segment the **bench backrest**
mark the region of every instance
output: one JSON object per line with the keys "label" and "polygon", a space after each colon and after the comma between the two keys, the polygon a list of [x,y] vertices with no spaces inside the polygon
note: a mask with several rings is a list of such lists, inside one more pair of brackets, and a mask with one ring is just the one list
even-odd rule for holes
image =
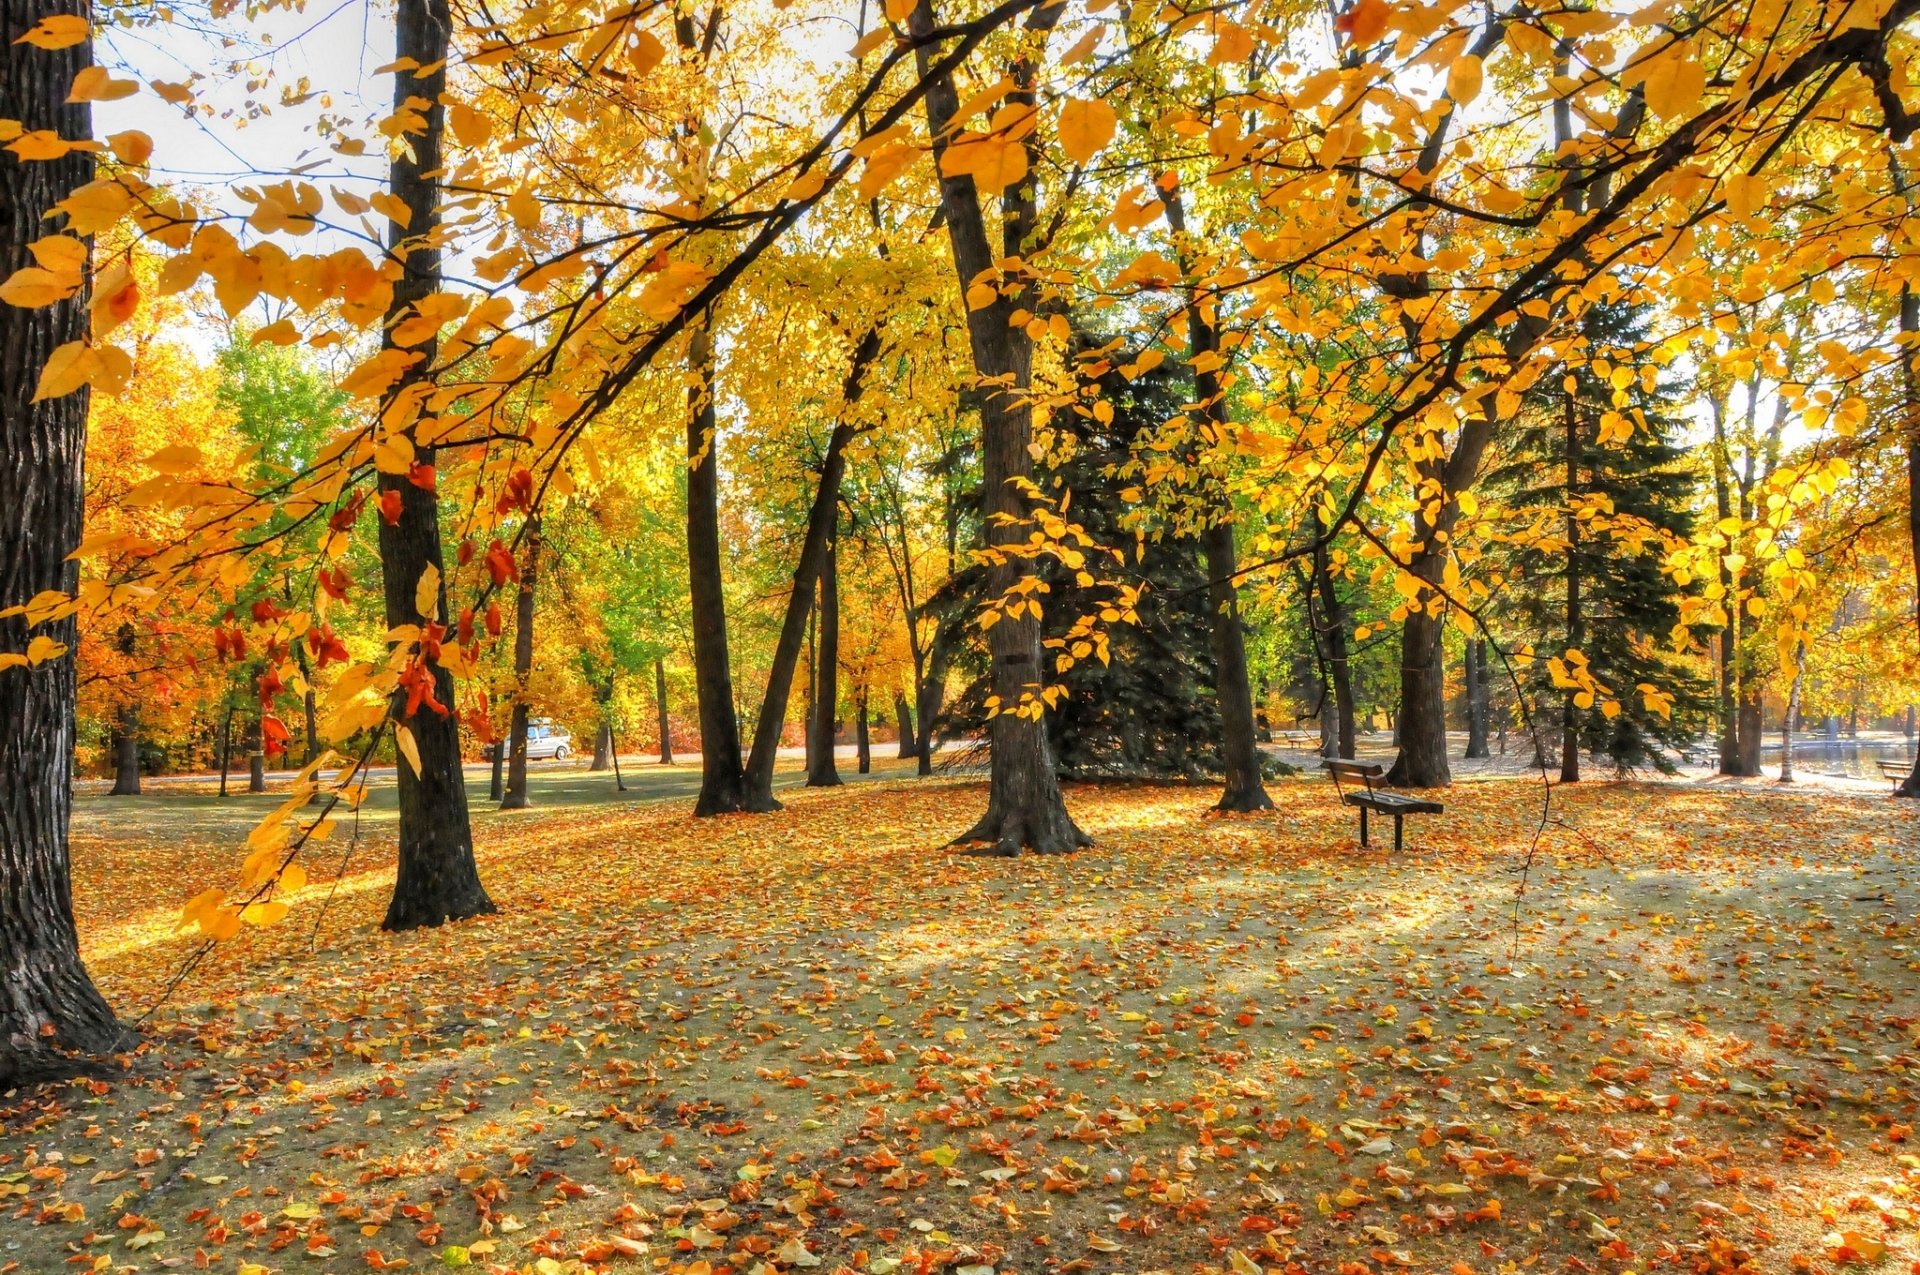
{"label": "bench backrest", "polygon": [[1359,780],[1363,787],[1371,794],[1374,780],[1385,774],[1384,768],[1376,763],[1361,763],[1356,761],[1340,759],[1328,759],[1323,762],[1323,768],[1330,773],[1336,784],[1336,790],[1344,797],[1342,779]]}

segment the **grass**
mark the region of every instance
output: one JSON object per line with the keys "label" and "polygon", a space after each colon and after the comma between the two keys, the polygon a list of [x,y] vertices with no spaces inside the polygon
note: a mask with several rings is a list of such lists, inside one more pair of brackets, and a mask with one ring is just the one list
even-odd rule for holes
{"label": "grass", "polygon": [[[1062,861],[965,859],[940,848],[985,799],[973,782],[895,781],[794,795],[782,814],[695,822],[680,803],[562,805],[563,775],[534,812],[476,818],[481,869],[502,915],[438,932],[386,937],[375,930],[391,880],[391,826],[372,819],[354,852],[326,844],[289,919],[224,945],[144,1024],[148,1042],[125,1078],[0,1099],[0,1189],[12,1216],[0,1253],[16,1269],[365,1270],[407,1264],[725,1272],[1178,1271],[1826,1270],[1910,1264],[1918,986],[1913,812],[1906,803],[1653,785],[1564,790],[1532,863],[1538,785],[1496,780],[1456,788],[1444,816],[1413,820],[1408,854],[1355,853],[1353,824],[1320,778],[1279,781],[1272,816],[1205,818],[1210,793],[1190,788],[1078,789],[1069,798],[1098,848]],[[172,930],[180,901],[238,866],[240,823],[191,796],[80,802],[76,900],[90,967],[129,1018],[149,1005],[192,945]]]}

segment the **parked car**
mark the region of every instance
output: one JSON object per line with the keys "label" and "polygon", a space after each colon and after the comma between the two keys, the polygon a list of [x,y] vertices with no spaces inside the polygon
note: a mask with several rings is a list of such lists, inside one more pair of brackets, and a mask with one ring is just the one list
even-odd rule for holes
{"label": "parked car", "polygon": [[[528,724],[527,739],[527,755],[529,760],[553,759],[564,760],[571,755],[571,737],[569,732],[547,719],[532,719]],[[506,748],[508,742],[504,740],[492,747]],[[486,754],[487,761],[494,759],[491,747]]]}
{"label": "parked car", "polygon": [[527,748],[529,760],[545,759],[564,760],[570,755],[571,735],[565,729],[554,724],[548,719],[535,719],[529,723]]}

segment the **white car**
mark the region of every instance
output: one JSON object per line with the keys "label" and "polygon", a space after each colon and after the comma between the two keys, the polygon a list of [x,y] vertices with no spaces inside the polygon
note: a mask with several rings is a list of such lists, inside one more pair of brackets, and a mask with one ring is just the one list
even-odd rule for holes
{"label": "white car", "polygon": [[[549,719],[535,719],[529,722],[527,732],[527,756],[529,760],[551,759],[564,760],[571,755],[571,735],[565,729],[556,725]],[[509,741],[503,741],[498,747],[509,747]]]}

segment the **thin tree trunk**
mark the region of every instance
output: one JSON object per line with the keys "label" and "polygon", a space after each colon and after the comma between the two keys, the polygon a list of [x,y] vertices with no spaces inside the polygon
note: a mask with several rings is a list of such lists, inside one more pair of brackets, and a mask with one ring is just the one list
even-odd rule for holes
{"label": "thin tree trunk", "polygon": [[1491,670],[1489,666],[1487,642],[1484,637],[1475,637],[1466,644],[1470,655],[1468,743],[1465,755],[1468,759],[1485,759],[1491,756],[1489,742]]}
{"label": "thin tree trunk", "polygon": [[936,744],[933,735],[934,724],[943,707],[946,679],[951,657],[948,643],[937,633],[929,645],[926,676],[918,690],[915,756],[917,760],[916,773],[922,777],[930,776]]}
{"label": "thin tree trunk", "polygon": [[506,790],[500,808],[504,810],[526,809],[531,805],[527,775],[530,708],[528,686],[533,666],[536,591],[541,547],[541,525],[537,515],[527,519],[524,540],[524,558],[516,596],[514,666],[514,696],[510,728]]}
{"label": "thin tree trunk", "polygon": [[233,706],[229,703],[224,717],[221,735],[219,796],[223,798],[228,795],[228,786],[231,759]]}
{"label": "thin tree trunk", "polygon": [[[1565,573],[1565,623],[1568,647],[1578,650],[1584,645],[1584,619],[1582,607],[1580,565],[1580,530],[1576,507],[1579,484],[1578,470],[1580,447],[1577,406],[1572,393],[1565,394],[1565,531],[1567,542]],[[1565,784],[1580,780],[1580,711],[1575,701],[1576,692],[1569,690],[1563,694],[1560,781]]]}
{"label": "thin tree trunk", "polygon": [[[1237,600],[1237,561],[1231,497],[1222,484],[1210,491],[1215,507],[1202,539],[1209,579],[1208,593],[1218,706],[1221,718],[1225,790],[1213,809],[1225,812],[1251,812],[1274,808],[1262,781],[1243,626]],[[1190,291],[1186,315],[1197,402],[1209,437],[1202,442],[1218,446],[1228,423],[1225,391],[1218,376],[1219,344],[1209,303],[1199,304]],[[1169,226],[1178,238],[1187,233],[1181,192],[1176,186],[1163,194]],[[1188,266],[1183,248],[1180,266]]]}
{"label": "thin tree trunk", "polygon": [[871,773],[871,744],[869,726],[868,687],[863,683],[856,692],[856,732],[857,772],[862,775]]}
{"label": "thin tree trunk", "polygon": [[[496,911],[481,883],[474,857],[451,672],[435,662],[423,666],[441,711],[424,703],[400,724],[411,733],[420,763],[417,771],[404,757],[397,763],[399,820],[398,870],[383,929],[401,931]],[[391,158],[390,193],[409,211],[408,225],[389,221],[388,250],[402,267],[393,283],[386,342],[391,347],[393,328],[418,301],[439,291],[441,279],[438,185],[440,179],[450,21],[447,0],[397,0],[395,57],[423,69],[394,75],[394,112],[417,111],[424,123]],[[437,494],[402,474],[379,474],[381,497],[400,501],[398,520],[378,519],[385,617],[389,629],[438,623],[446,618],[446,594]],[[437,344],[430,340],[412,349],[422,357],[386,401],[415,394],[437,358]],[[416,604],[420,583],[431,567],[441,585],[429,599],[436,614],[423,616]],[[434,465],[434,449],[414,443],[416,465]],[[406,691],[396,695],[396,720],[403,710]]]}
{"label": "thin tree trunk", "polygon": [[818,599],[817,594],[809,599],[806,643],[805,688],[802,707],[802,749],[803,771],[810,775],[813,771],[815,740],[814,722],[819,695],[817,637]]}
{"label": "thin tree trunk", "polygon": [[898,758],[904,760],[917,756],[916,738],[912,713],[905,696],[896,688],[894,692],[894,709],[897,727]]}
{"label": "thin tree trunk", "polygon": [[[1900,294],[1900,329],[1905,340],[1902,346],[1902,382],[1908,487],[1908,523],[1911,564],[1917,586],[1920,586],[1920,298],[1909,285],[1903,285]],[[1920,799],[1920,754],[1917,754],[1913,769],[1897,790],[1897,796]],[[1910,705],[1908,715],[1908,736],[1913,735],[1914,711]],[[1920,592],[1916,592],[1916,624],[1920,627]]]}
{"label": "thin tree trunk", "polygon": [[[1315,549],[1313,560],[1315,589],[1319,596],[1322,630],[1333,692],[1336,721],[1338,757],[1351,760],[1355,757],[1356,737],[1356,712],[1347,639],[1347,615],[1332,578],[1331,561],[1325,545]],[[1316,539],[1320,536],[1322,525],[1316,510],[1314,517],[1314,532]]]}
{"label": "thin tree trunk", "polygon": [[[830,434],[793,579],[793,585],[776,644],[747,768],[750,810],[778,810],[780,806],[772,791],[773,774],[803,633],[811,615],[811,599],[828,553],[838,509],[845,467],[845,452],[857,432],[849,420],[841,419]],[[857,344],[842,389],[843,415],[863,394],[866,370],[880,352],[879,330],[873,327]]]}
{"label": "thin tree trunk", "polygon": [[839,604],[838,599],[837,544],[830,541],[819,577],[819,638],[813,710],[809,721],[807,787],[839,786],[842,782],[837,770],[835,725],[838,703]]}
{"label": "thin tree trunk", "polygon": [[666,766],[674,764],[668,694],[663,659],[657,657],[654,663],[657,716],[657,728],[659,747],[659,764]]}
{"label": "thin tree trunk", "polygon": [[1782,723],[1782,756],[1779,783],[1794,783],[1793,760],[1794,733],[1800,706],[1804,675],[1805,645],[1800,642],[1795,650],[1795,670]]}
{"label": "thin tree trunk", "polygon": [[731,672],[722,577],[718,500],[718,439],[710,312],[692,328],[689,338],[689,361],[695,376],[689,395],[687,454],[689,463],[687,535],[696,691],[701,741],[702,782],[694,814],[703,817],[751,809],[742,759]]}
{"label": "thin tree trunk", "polygon": [[[1000,708],[990,720],[991,763],[987,812],[955,844],[989,845],[996,854],[1015,855],[1025,847],[1041,853],[1067,852],[1092,843],[1069,815],[1060,786],[1040,704],[1045,685],[1039,614],[1029,607],[1018,617],[1004,615],[988,631],[990,690]],[[989,304],[969,309],[966,317],[974,370],[988,388],[981,398],[982,519],[986,544],[992,556],[986,585],[990,599],[1012,598],[1033,573],[1029,560],[1011,551],[1026,538],[1031,511],[1019,484],[1031,474],[1032,408],[1024,399],[1030,382],[1032,345],[1024,330],[1010,322],[1014,308],[1035,301],[1021,289],[1017,298],[998,294]],[[941,173],[939,192],[959,284],[963,290],[977,278],[991,278],[999,256],[989,239],[978,192],[971,176]],[[1032,172],[1004,193],[1003,239],[1007,253],[1026,253],[1037,222]],[[950,142],[960,101],[951,74],[933,77],[924,98],[937,170]],[[920,0],[907,19],[922,74],[930,68],[936,24],[929,0]],[[1024,58],[1014,63],[1009,107],[1034,107],[1033,65]],[[1063,7],[1036,11],[1030,29],[1045,16],[1056,22]]]}
{"label": "thin tree trunk", "polygon": [[[497,734],[489,750],[490,770],[489,799],[497,803],[503,798],[505,789],[505,761],[508,744],[506,737]],[[498,706],[493,704],[491,719],[497,729],[499,719]]]}
{"label": "thin tree trunk", "polygon": [[256,707],[247,727],[246,738],[249,772],[248,793],[262,793],[266,791],[261,710]]}
{"label": "thin tree trunk", "polygon": [[[71,616],[30,628],[22,616],[0,617],[0,652],[24,653],[32,637],[44,635],[61,645],[63,653],[32,668],[0,669],[0,1090],[85,1070],[98,1059],[131,1043],[81,961],[71,904],[69,833],[75,718],[77,625]],[[37,310],[0,306],[0,609],[23,605],[44,590],[71,594],[78,585],[78,565],[68,559],[82,538],[87,391],[33,403],[41,369],[58,346],[87,338],[88,292],[84,285],[74,297]],[[92,19],[88,0],[0,0],[0,117],[75,140],[92,137],[90,107],[66,102],[76,74],[91,63],[90,41],[51,51],[15,42],[40,20],[56,13]],[[27,244],[64,228],[61,219],[47,220],[53,205],[94,176],[92,156],[78,151],[58,160],[26,162],[0,152],[0,278],[34,264]]]}

